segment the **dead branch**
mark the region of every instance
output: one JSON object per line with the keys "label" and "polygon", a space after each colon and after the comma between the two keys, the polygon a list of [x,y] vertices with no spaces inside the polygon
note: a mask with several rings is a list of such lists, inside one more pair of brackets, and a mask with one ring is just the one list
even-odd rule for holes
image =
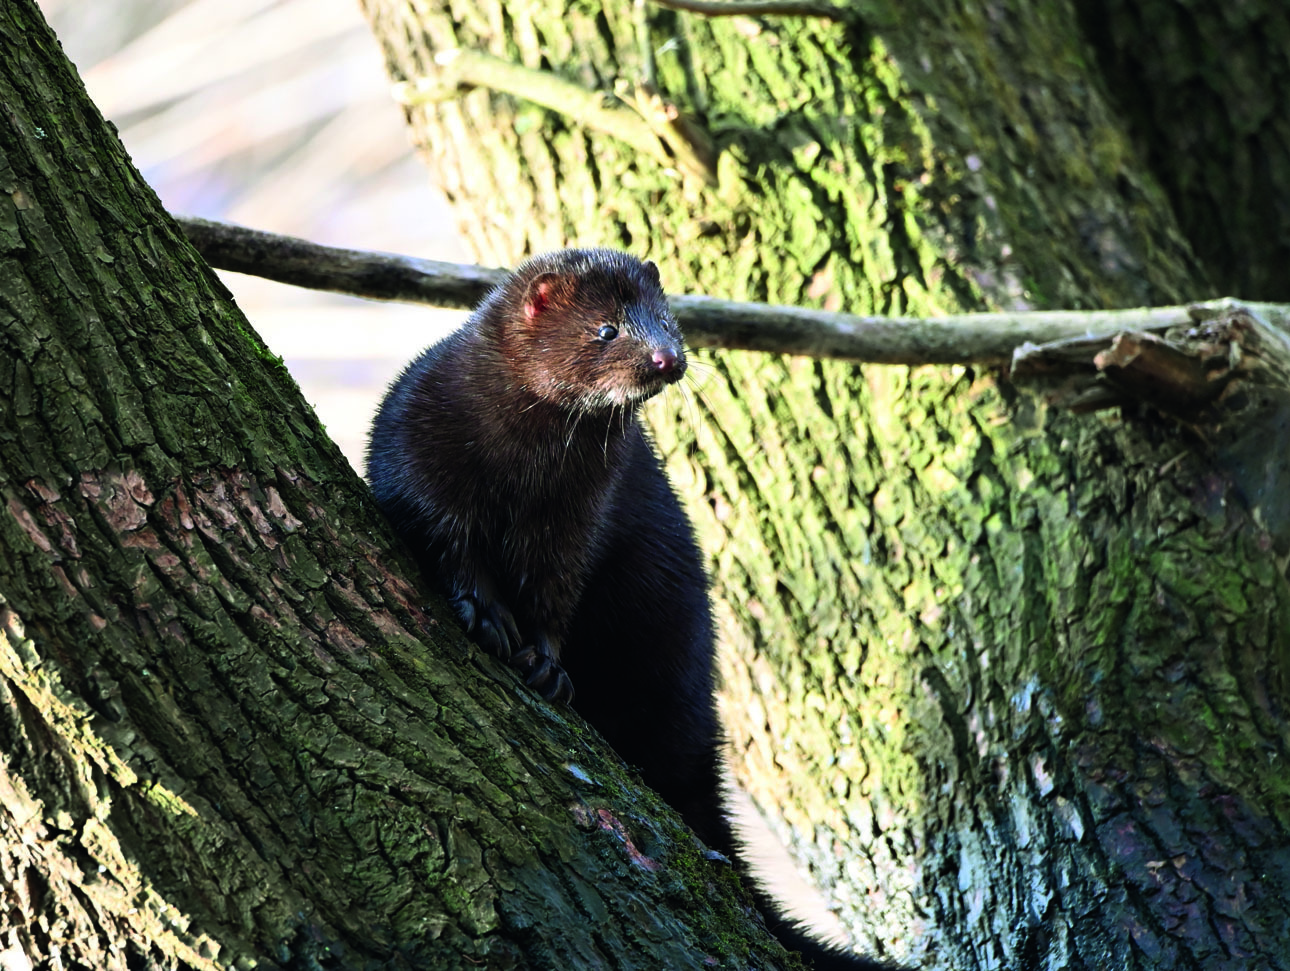
{"label": "dead branch", "polygon": [[[706,296],[672,296],[671,304],[691,346],[749,350],[896,365],[997,365],[1011,363],[1015,352],[1033,363],[1049,350],[1044,345],[1078,344],[1084,354],[1091,346],[1104,347],[1119,333],[1162,332],[1212,317],[1238,303],[1228,300],[1182,306],[1094,312],[1082,311],[979,313],[925,319],[861,316],[796,307],[730,301]],[[506,275],[504,270],[418,259],[395,254],[331,248],[294,238],[193,218],[179,219],[186,233],[211,266],[314,289],[345,293],[371,299],[401,301],[456,308],[471,308]],[[1285,319],[1286,308],[1271,305],[1244,304],[1265,318]]]}

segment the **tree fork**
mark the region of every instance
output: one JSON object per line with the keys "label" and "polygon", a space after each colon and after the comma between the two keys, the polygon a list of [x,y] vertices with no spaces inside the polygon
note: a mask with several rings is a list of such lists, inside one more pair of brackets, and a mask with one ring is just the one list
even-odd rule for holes
{"label": "tree fork", "polygon": [[105,968],[582,966],[640,958],[664,967],[734,959],[787,968],[784,953],[758,924],[727,863],[709,859],[664,805],[638,785],[587,729],[526,693],[511,673],[467,644],[441,600],[402,578],[412,575],[355,474],[323,433],[281,364],[259,341],[136,172],[92,105],[33,3],[15,0],[0,17],[0,291],[4,366],[0,376],[0,708],[0,900],[0,953],[7,964]]}

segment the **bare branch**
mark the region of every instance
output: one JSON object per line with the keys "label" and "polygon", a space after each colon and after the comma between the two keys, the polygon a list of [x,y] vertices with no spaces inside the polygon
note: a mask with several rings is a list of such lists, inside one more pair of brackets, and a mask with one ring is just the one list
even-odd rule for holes
{"label": "bare branch", "polygon": [[471,308],[505,277],[505,271],[471,265],[432,261],[395,254],[327,247],[301,239],[193,217],[177,217],[186,235],[211,266],[309,289],[337,292],[371,299],[401,301],[448,308]]}
{"label": "bare branch", "polygon": [[1108,312],[1048,312],[980,313],[932,318],[860,316],[795,307],[733,302],[700,296],[672,297],[672,304],[690,346],[753,350],[896,365],[955,364],[1002,364],[1010,361],[1017,347],[1076,338],[1108,337],[1125,330],[1160,330],[1188,321],[1187,307],[1154,308]]}
{"label": "bare branch", "polygon": [[[1215,301],[1199,305],[1096,312],[1083,311],[984,313],[925,319],[857,316],[803,308],[728,301],[704,296],[673,296],[670,301],[691,346],[751,350],[887,364],[1002,364],[1011,361],[1016,349],[1065,341],[1105,340],[1124,332],[1161,331],[1213,315],[1234,301]],[[193,218],[178,219],[195,246],[212,266],[304,287],[345,293],[372,299],[406,301],[442,307],[472,307],[505,276],[505,270],[417,259],[399,255],[327,247],[294,238]],[[1248,303],[1281,320],[1287,308]]]}

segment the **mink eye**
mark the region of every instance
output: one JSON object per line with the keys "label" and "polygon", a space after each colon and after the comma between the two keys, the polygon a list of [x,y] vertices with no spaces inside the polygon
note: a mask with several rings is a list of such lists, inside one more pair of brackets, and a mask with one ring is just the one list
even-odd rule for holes
{"label": "mink eye", "polygon": [[601,340],[608,341],[612,340],[618,336],[618,328],[611,324],[606,323],[601,325],[598,331],[598,336]]}

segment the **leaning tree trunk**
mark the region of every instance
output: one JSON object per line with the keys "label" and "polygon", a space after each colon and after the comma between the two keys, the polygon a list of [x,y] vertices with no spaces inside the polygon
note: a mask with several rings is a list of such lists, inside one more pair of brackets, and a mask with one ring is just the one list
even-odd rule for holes
{"label": "leaning tree trunk", "polygon": [[708,858],[678,822],[588,732],[538,701],[508,670],[471,650],[437,600],[412,585],[366,490],[325,435],[277,358],[266,350],[130,165],[30,0],[14,0],[0,12],[0,385],[0,752],[0,965],[6,968],[563,968],[601,966],[788,966],[785,954],[756,922],[728,863]]}
{"label": "leaning tree trunk", "polygon": [[[724,705],[737,775],[819,883],[857,946],[939,968],[1290,967],[1286,876],[1286,653],[1290,640],[1284,535],[1258,497],[1290,488],[1282,473],[1255,485],[1262,454],[1243,436],[1245,467],[1151,407],[1127,408],[1116,418],[1049,413],[998,375],[965,369],[890,369],[735,353],[707,356],[693,398],[654,411],[656,434],[708,548],[723,622]],[[574,243],[622,246],[658,261],[673,289],[871,312],[922,314],[983,307],[1107,307],[1197,299],[1213,291],[1125,117],[1117,111],[1071,3],[797,5],[762,16],[707,16],[658,4],[363,0],[418,139],[482,259],[511,264],[527,252]],[[1287,65],[1284,48],[1266,65],[1243,64],[1245,85]],[[1258,261],[1254,236],[1239,257]]]}

